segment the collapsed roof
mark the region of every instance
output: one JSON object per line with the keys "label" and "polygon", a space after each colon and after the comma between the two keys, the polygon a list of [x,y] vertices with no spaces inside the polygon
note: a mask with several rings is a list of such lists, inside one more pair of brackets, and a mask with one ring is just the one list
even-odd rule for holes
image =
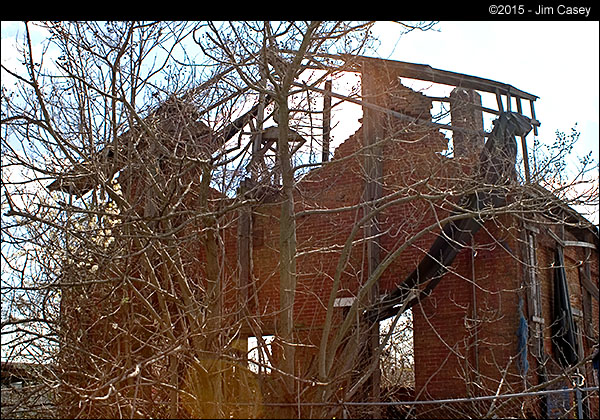
{"label": "collapsed roof", "polygon": [[[344,71],[362,71],[368,66],[382,67],[397,76],[444,84],[467,89],[472,89],[496,94],[498,110],[477,106],[481,111],[497,115],[505,111],[502,98],[506,104],[506,111],[511,111],[512,97],[516,100],[518,114],[524,114],[521,101],[529,101],[530,114],[529,118],[535,132],[539,124],[535,117],[534,102],[538,97],[508,84],[474,76],[436,69],[428,65],[419,64],[361,56],[331,56],[345,63]],[[196,87],[187,92],[180,98],[170,98],[136,126],[119,137],[121,146],[127,142],[123,141],[133,132],[143,130],[147,121],[158,122],[158,126],[168,125],[173,129],[173,117],[175,112],[179,114],[177,123],[186,128],[185,140],[204,145],[206,153],[211,153],[224,144],[257,116],[258,104],[217,133],[212,133],[206,125],[197,120],[201,110],[190,109],[188,98],[201,87]],[[50,191],[60,191],[81,196],[87,193],[99,183],[94,173],[99,167],[93,167],[86,163],[82,163],[62,174],[47,187]],[[344,100],[360,104],[364,107],[379,111],[417,123],[445,129],[464,131],[465,127],[455,127],[409,116],[391,109],[383,109],[375,104],[346,97],[314,87],[307,87],[315,91],[326,93]],[[119,158],[120,150],[116,154],[113,145],[107,145],[100,153],[99,165],[105,180],[109,180],[126,164]],[[200,86],[209,90],[216,77]],[[430,98],[437,101],[451,102],[451,98]],[[229,67],[221,75],[233,69]],[[182,103],[186,111],[181,113]],[[485,135],[490,133],[477,133]]]}

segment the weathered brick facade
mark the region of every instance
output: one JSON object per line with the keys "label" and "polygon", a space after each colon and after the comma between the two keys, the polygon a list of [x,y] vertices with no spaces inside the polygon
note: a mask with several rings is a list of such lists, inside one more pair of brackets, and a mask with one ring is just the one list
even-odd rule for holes
{"label": "weathered brick facade", "polygon": [[[559,242],[549,234],[549,229],[564,241],[594,244],[595,249],[578,246],[565,246],[565,263],[571,302],[581,334],[581,356],[588,356],[598,337],[598,270],[597,235],[586,229],[563,229],[539,217],[533,227],[537,265],[536,278],[539,282],[541,313],[533,320],[530,271],[527,267],[527,232],[518,213],[491,218],[474,237],[472,247],[463,249],[444,278],[429,297],[412,308],[414,327],[415,397],[420,400],[495,394],[502,381],[502,391],[518,392],[540,381],[539,363],[530,349],[534,346],[533,323],[543,319],[543,353],[549,356],[545,373],[548,379],[561,371],[554,361],[551,325],[553,318],[554,254]],[[379,294],[383,295],[395,289],[415,268],[440,230],[437,221],[448,215],[449,210],[444,195],[457,183],[468,183],[474,152],[482,147],[483,138],[464,137],[454,159],[440,154],[448,148],[448,140],[438,129],[386,116],[381,119],[384,131],[381,153],[382,174],[379,180],[383,196],[397,194],[398,202],[385,208],[377,217],[381,235],[377,239],[381,260],[418,233],[424,232],[392,262],[379,280]],[[325,165],[306,173],[298,182],[294,197],[297,216],[297,282],[294,315],[298,344],[297,359],[298,373],[304,372],[317,351],[334,276],[345,241],[365,210],[364,193],[367,183],[364,127],[337,147],[333,159]],[[279,206],[277,196],[266,194],[260,203],[251,206],[249,284],[240,284],[240,213],[229,214],[219,230],[225,255],[222,262],[223,312],[231,323],[245,315],[260,322],[262,335],[276,334],[279,305]],[[384,76],[378,78],[382,94],[373,102],[415,118],[430,118],[431,99]],[[342,285],[336,297],[353,297],[368,278],[367,247],[369,242],[362,229],[356,237],[348,262],[343,268]],[[200,241],[191,239],[182,251],[185,272],[193,279],[206,277],[205,250]],[[528,367],[526,372],[519,357],[520,316],[527,320],[529,328]],[[200,232],[203,227],[201,218],[186,227],[185,233]],[[477,115],[470,121],[468,116],[457,116],[474,129],[480,129]],[[584,285],[584,276],[597,288],[595,299]],[[253,335],[252,330],[244,327],[243,335]],[[469,93],[468,100],[477,102],[478,98]],[[584,372],[591,382],[593,372]],[[191,284],[200,290],[203,284]],[[344,310],[337,308],[339,317]],[[124,300],[116,297],[116,304]]]}
{"label": "weathered brick facade", "polygon": [[[525,230],[518,214],[507,214],[488,221],[473,239],[473,249],[464,249],[455,260],[451,270],[428,298],[412,309],[414,322],[415,394],[418,399],[438,399],[485,395],[496,392],[502,380],[502,391],[519,392],[539,382],[538,363],[529,349],[527,372],[520,368],[518,339],[521,313],[533,329],[532,314],[528,314],[529,282],[525,260],[526,245]],[[295,309],[296,327],[308,332],[305,344],[317,345],[340,249],[363,210],[352,210],[298,217],[299,276]],[[439,188],[470,171],[456,168],[463,160],[446,158],[436,153],[445,149],[447,140],[438,130],[391,122],[386,132],[394,133],[384,146],[383,195],[403,189],[408,193],[419,189],[406,189],[410,184],[430,176],[431,184]],[[362,128],[337,148],[334,158],[326,167],[313,170],[300,181],[297,188],[296,211],[342,208],[361,202],[365,182]],[[257,297],[254,311],[274,320],[274,308],[278,308],[277,250],[278,244],[278,205],[255,207],[253,228],[254,288]],[[433,212],[429,200],[415,199],[407,203],[392,206],[379,218],[383,235],[380,242],[383,256],[416,233],[435,222],[444,212]],[[553,254],[558,244],[545,230],[557,231],[558,225],[545,226],[541,223],[536,236],[537,280],[540,284],[545,354],[551,358],[546,364],[548,375],[561,373],[554,361],[550,327],[553,319]],[[589,355],[598,336],[598,300],[592,298],[583,315],[582,296],[585,292],[578,268],[587,264],[597,287],[598,271],[597,250],[592,250],[590,259],[585,256],[585,247],[566,247],[565,254],[571,301],[574,311],[588,318],[588,335],[583,334],[581,356]],[[413,270],[435,237],[433,233],[425,235],[403,253],[387,270],[380,280],[380,294],[388,293]],[[358,245],[344,273],[344,285],[338,296],[352,296],[367,276],[365,246]],[[406,114],[421,116],[431,105],[423,95],[401,86],[394,93],[403,100],[396,109]],[[597,238],[591,231],[574,229],[580,240],[595,245]],[[576,240],[572,233],[567,232],[565,237]],[[529,332],[531,348],[533,333]]]}

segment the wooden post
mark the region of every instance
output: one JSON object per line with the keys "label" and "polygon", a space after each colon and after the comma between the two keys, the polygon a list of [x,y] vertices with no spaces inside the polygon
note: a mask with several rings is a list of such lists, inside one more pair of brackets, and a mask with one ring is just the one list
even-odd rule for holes
{"label": "wooden post", "polygon": [[501,94],[498,88],[496,88],[495,92],[497,101],[498,109],[500,112],[504,112],[504,108],[503,107]]}
{"label": "wooden post", "polygon": [[[521,145],[522,149],[524,166],[525,176],[525,180],[528,185],[530,182],[530,169],[528,159],[528,154],[525,136],[520,137],[521,141]],[[522,114],[521,98],[517,97],[517,109],[520,114]]]}
{"label": "wooden post", "polygon": [[[367,176],[363,198],[365,203],[365,214],[373,210],[372,202],[382,196],[383,160],[382,162],[383,147],[376,144],[384,138],[384,126],[383,113],[363,105],[363,126],[365,154],[365,172]],[[361,76],[363,102],[377,104],[382,101],[376,95],[386,95],[389,86],[381,86],[381,79],[388,80],[387,75],[383,73],[386,69],[380,66],[364,63]],[[369,277],[380,263],[380,248],[379,239],[380,227],[375,216],[365,229],[365,235],[367,239],[368,271]],[[365,326],[370,330],[368,357],[373,358],[379,345],[379,322]],[[369,392],[373,401],[380,401],[380,371],[378,365],[369,383]],[[374,303],[379,297],[379,287],[376,283],[369,292],[370,303]],[[374,360],[368,360],[372,363],[379,363]],[[377,412],[373,412],[374,416],[378,417]]]}
{"label": "wooden post", "polygon": [[332,81],[328,79],[325,83],[325,89],[323,111],[323,134],[322,157],[322,162],[327,162],[329,159],[329,154],[331,122],[331,101]]}
{"label": "wooden post", "polygon": [[252,181],[258,181],[260,172],[264,170],[264,157],[259,153],[262,146],[264,123],[264,113],[266,101],[266,96],[262,93],[259,98],[259,105],[256,120],[256,132],[254,136],[252,136],[252,149],[251,162],[253,162],[250,169]]}
{"label": "wooden post", "polygon": [[[531,99],[530,102],[530,107],[532,119],[533,120],[537,123],[537,120],[535,114],[534,103]],[[538,136],[537,125],[538,124],[533,124],[533,127],[534,135]]]}
{"label": "wooden post", "polygon": [[[250,206],[242,206],[238,212],[238,228],[237,232],[238,262],[239,277],[238,286],[239,290],[238,299],[239,310],[238,313],[240,317],[247,315],[248,309],[248,290],[250,286],[252,266],[252,210]],[[237,193],[241,199],[244,199],[248,188],[245,182],[242,182]]]}

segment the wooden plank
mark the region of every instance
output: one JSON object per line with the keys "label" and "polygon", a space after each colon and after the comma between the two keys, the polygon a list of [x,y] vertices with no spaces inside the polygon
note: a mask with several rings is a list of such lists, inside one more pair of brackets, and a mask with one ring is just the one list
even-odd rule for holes
{"label": "wooden plank", "polygon": [[[488,113],[496,115],[500,115],[501,113],[500,111],[495,109],[489,108],[479,105],[470,104],[469,106],[482,111]],[[423,94],[423,96],[433,101],[444,102],[452,102],[452,98],[446,97],[432,96]],[[534,127],[536,126],[540,126],[540,122],[534,119],[531,119],[531,123]],[[518,100],[517,105],[519,110],[517,111],[521,114],[524,115],[522,111],[519,107],[520,101],[521,103],[521,98],[517,97],[516,99]]]}
{"label": "wooden plank", "polygon": [[[570,241],[564,240],[558,235],[554,233],[551,229],[547,228],[548,233],[560,246],[565,247],[571,246],[576,247],[582,247],[596,250],[596,245],[592,243],[581,241]],[[564,226],[558,226],[561,227],[564,229]]]}
{"label": "wooden plank", "polygon": [[326,162],[329,160],[329,156],[331,121],[331,101],[332,81],[328,79],[325,83],[325,89],[323,111],[323,134],[322,157],[322,162]]}
{"label": "wooden plank", "polygon": [[[369,203],[378,199],[382,193],[383,160],[382,155],[383,151],[381,146],[374,146],[384,137],[383,122],[383,112],[378,112],[378,110],[368,106],[363,106],[363,125],[364,145],[366,146],[365,161],[365,171],[367,176],[364,197],[367,207],[365,211],[369,211],[370,207]],[[362,95],[364,104],[372,104],[380,106],[375,99],[379,92],[379,87],[375,75],[378,71],[378,68],[367,65],[363,68],[362,81]],[[369,239],[370,258],[369,265],[369,272],[373,271],[379,263],[379,248],[374,239]],[[378,237],[378,227],[375,219],[373,220],[370,228],[367,237],[374,238]]]}
{"label": "wooden plank", "polygon": [[502,97],[499,89],[496,89],[495,92],[498,108],[500,112],[504,112],[503,104],[502,101]]}
{"label": "wooden plank", "polygon": [[[397,73],[399,77],[403,77],[468,88],[494,93],[497,87],[503,92],[510,91],[512,95],[524,99],[534,101],[540,97],[516,88],[512,85],[485,78],[459,73],[434,68],[428,65],[356,55],[350,54],[338,54],[318,53],[314,56],[327,57],[334,60],[341,60],[345,61],[345,66],[344,71],[349,72],[361,72],[361,65],[367,63],[380,66],[385,66],[391,71]],[[308,64],[308,68],[324,70],[324,66]],[[285,51],[295,53],[295,50],[287,50]]]}
{"label": "wooden plank", "polygon": [[[537,121],[535,114],[534,103],[531,99],[530,102],[530,108],[532,120]],[[538,134],[537,127],[540,125],[538,121],[538,124],[533,126],[534,134],[535,135],[537,136]]]}
{"label": "wooden plank", "polygon": [[[238,294],[239,316],[242,317],[248,314],[248,306],[249,290],[251,282],[252,272],[252,207],[248,205],[241,207],[238,211],[237,242],[237,250],[239,277],[238,284]],[[245,198],[249,189],[254,185],[254,181],[242,181],[238,191],[238,197]]]}
{"label": "wooden plank", "polygon": [[336,298],[334,301],[334,307],[348,307],[352,306],[352,305],[356,299],[356,297],[339,297],[341,298]]}
{"label": "wooden plank", "polygon": [[545,324],[545,321],[543,317],[540,317],[533,315],[531,318],[532,321],[541,324]]}
{"label": "wooden plank", "polygon": [[528,230],[537,234],[541,233],[540,232],[540,230],[535,226],[531,224],[524,222],[523,224],[524,228]]}
{"label": "wooden plank", "polygon": [[528,185],[531,181],[530,176],[530,170],[528,158],[528,153],[527,148],[526,139],[525,135],[520,137],[521,141],[521,144],[523,156],[523,160],[525,176],[525,181]]}
{"label": "wooden plank", "polygon": [[[336,92],[331,92],[332,96],[342,100],[362,106],[365,109],[369,109],[393,116],[402,120],[434,128],[451,130],[454,131],[462,131],[469,133],[486,136],[490,136],[490,133],[484,131],[480,132],[460,127],[454,127],[448,124],[436,123],[430,120],[420,119],[388,109],[376,104],[335,93]],[[316,87],[294,82],[295,86],[306,88],[318,92],[325,93],[325,90]]]}
{"label": "wooden plank", "polygon": [[580,241],[563,241],[563,246],[566,247],[570,246],[577,247],[581,247],[593,249],[597,249],[595,245],[591,243]]}
{"label": "wooden plank", "polygon": [[[365,203],[364,208],[365,213],[370,212],[373,208],[372,202],[382,196],[383,161],[382,157],[383,151],[381,145],[376,145],[384,136],[383,118],[385,114],[371,107],[363,106],[363,127],[364,143],[366,147],[365,160],[365,171],[367,176],[363,198]],[[386,73],[379,67],[368,65],[362,65],[361,83],[363,103],[367,104],[372,103],[378,105],[376,100],[380,93],[379,77]],[[380,263],[380,248],[379,239],[380,227],[375,216],[367,225],[365,229],[365,235],[367,239],[367,261],[369,277]],[[365,389],[373,400],[378,401],[380,397],[381,374],[380,369],[375,369],[370,379],[365,385]],[[367,358],[372,358],[379,346],[379,323],[375,322],[366,326],[369,330]],[[379,300],[379,286],[377,281],[369,292],[369,303],[373,303]],[[374,411],[376,418],[378,411]]]}
{"label": "wooden plank", "polygon": [[[433,68],[428,65],[381,59],[361,56],[359,61],[374,65],[385,66],[391,71],[397,73],[400,77],[404,77],[468,88],[494,93],[498,91],[505,93],[510,92],[512,96],[533,101],[539,98],[537,96],[523,91],[505,83],[479,77],[443,70]],[[356,62],[358,56],[348,56],[345,60]]]}
{"label": "wooden plank", "polygon": [[[521,143],[523,154],[524,166],[526,181],[527,184],[531,183],[530,182],[530,170],[528,158],[528,152],[526,143],[526,139],[525,137],[521,137]],[[519,114],[523,114],[522,109],[522,107],[521,98],[517,97],[516,99],[517,111]]]}

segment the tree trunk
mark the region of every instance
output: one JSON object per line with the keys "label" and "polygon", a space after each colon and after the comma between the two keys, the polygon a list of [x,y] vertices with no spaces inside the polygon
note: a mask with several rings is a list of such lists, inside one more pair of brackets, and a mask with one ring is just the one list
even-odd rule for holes
{"label": "tree trunk", "polygon": [[289,115],[287,97],[278,99],[279,111],[279,127],[278,158],[281,169],[283,201],[281,207],[280,230],[280,313],[278,333],[282,341],[283,351],[282,369],[285,374],[284,382],[288,393],[292,393],[294,388],[294,369],[295,349],[293,345],[293,312],[296,283],[296,225],[294,213],[294,199],[293,195],[294,179],[288,142],[288,131]]}

